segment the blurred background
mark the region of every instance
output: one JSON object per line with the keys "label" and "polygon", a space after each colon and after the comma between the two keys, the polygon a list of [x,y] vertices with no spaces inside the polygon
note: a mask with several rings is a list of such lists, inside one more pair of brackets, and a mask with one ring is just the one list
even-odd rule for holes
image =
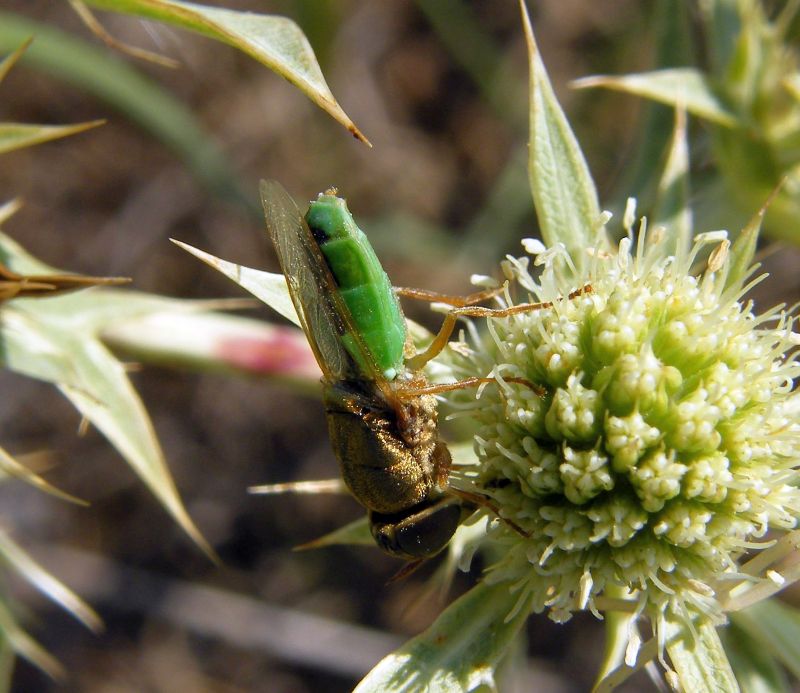
{"label": "blurred background", "polygon": [[[369,235],[394,284],[467,294],[470,273],[496,273],[498,261],[536,230],[527,178],[527,60],[517,4],[511,0],[377,3],[365,0],[217,1],[220,6],[289,16],[307,33],[335,97],[375,147],[361,145],[295,89],[240,52],[190,33],[118,15],[98,14],[113,37],[180,60],[176,71],[123,58],[92,37],[67,4],[43,0],[4,0],[2,9],[68,33],[130,66],[187,107],[230,174],[227,182],[197,162],[193,164],[127,114],[87,91],[23,62],[0,84],[0,116],[3,120],[57,124],[104,118],[108,124],[82,135],[5,155],[0,162],[2,200],[20,195],[26,206],[3,228],[35,256],[57,267],[88,274],[129,276],[135,289],[181,298],[242,297],[242,290],[167,241],[174,237],[225,259],[275,271],[278,266],[266,240],[256,195],[259,178],[278,178],[300,203],[335,185]],[[386,653],[430,624],[444,604],[424,595],[430,565],[404,581],[386,585],[399,564],[372,548],[336,548],[296,553],[291,549],[360,516],[361,508],[348,497],[259,497],[246,494],[247,485],[336,476],[322,409],[316,397],[275,383],[145,366],[131,376],[151,416],[187,510],[224,561],[216,567],[184,535],[99,433],[78,434],[79,415],[50,385],[0,372],[2,445],[15,453],[52,450],[47,480],[92,504],[80,509],[21,484],[0,485],[2,522],[47,568],[97,608],[107,630],[96,636],[22,585],[12,584],[27,609],[23,623],[65,666],[70,678],[58,685],[22,660],[16,665],[14,691],[348,691]],[[537,0],[529,10],[550,77],[586,154],[604,202],[623,176],[641,104],[634,98],[598,91],[572,92],[567,82],[587,74],[633,72],[652,67],[651,4],[625,0]],[[587,691],[600,658],[600,622],[578,616],[563,627],[533,616],[517,660],[500,690]],[[765,305],[798,298],[797,255],[790,251],[769,268],[778,275],[760,299]],[[470,575],[459,574],[448,601],[472,585],[482,567],[477,560]],[[406,305],[407,315],[435,327],[425,307]],[[281,321],[264,307],[247,315]],[[638,677],[628,691],[651,685]]]}

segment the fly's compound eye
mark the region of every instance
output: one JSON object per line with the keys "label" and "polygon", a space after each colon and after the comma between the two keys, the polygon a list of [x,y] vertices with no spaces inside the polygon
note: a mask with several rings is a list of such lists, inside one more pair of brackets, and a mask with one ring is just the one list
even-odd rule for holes
{"label": "fly's compound eye", "polygon": [[462,507],[459,499],[452,497],[445,497],[416,505],[403,512],[389,515],[371,512],[370,517],[372,534],[380,548],[391,555],[409,560],[429,558],[444,549],[460,524],[462,517]]}

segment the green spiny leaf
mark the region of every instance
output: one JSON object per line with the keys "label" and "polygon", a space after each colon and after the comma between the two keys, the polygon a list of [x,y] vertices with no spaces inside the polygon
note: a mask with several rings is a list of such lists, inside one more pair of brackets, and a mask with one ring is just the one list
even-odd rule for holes
{"label": "green spiny leaf", "polygon": [[69,125],[43,125],[12,123],[0,123],[0,155],[14,150],[73,135],[98,126],[104,124],[104,119]]}
{"label": "green spiny leaf", "polygon": [[223,260],[182,242],[172,239],[175,244],[197,257],[226,276],[299,327],[300,323],[290,298],[284,275],[257,270]]}
{"label": "green spiny leaf", "polygon": [[[556,98],[538,51],[525,5],[520,1],[529,54],[530,76],[530,117],[529,172],[531,188],[543,239],[549,247],[561,242],[566,248],[579,274],[586,262],[586,249],[598,243],[600,212],[595,186],[578,143]],[[604,237],[599,240],[604,245]]]}
{"label": "green spiny leaf", "polygon": [[695,68],[670,68],[657,71],[619,76],[594,76],[576,80],[573,85],[580,88],[602,87],[655,100],[677,108],[683,106],[691,114],[723,126],[732,127],[737,125],[737,118],[723,103],[716,94],[708,78]]}
{"label": "green spiny leaf", "polygon": [[94,631],[99,631],[102,627],[102,623],[99,617],[86,603],[32,559],[29,555],[4,532],[0,531],[0,557],[27,581],[43,594],[69,612],[89,628]]}
{"label": "green spiny leaf", "polygon": [[690,633],[684,623],[668,620],[666,626],[667,643],[666,648],[677,674],[682,689],[696,693],[711,693],[738,692],[739,688],[716,629],[712,624],[704,622],[695,624],[694,633]]}
{"label": "green spiny leaf", "polygon": [[663,226],[666,231],[667,237],[663,247],[665,254],[677,256],[679,263],[686,257],[689,251],[692,237],[692,218],[689,206],[689,158],[686,134],[686,116],[683,108],[677,108],[675,116],[675,124],[672,141],[665,166],[658,187],[653,213],[653,222],[655,226]]}
{"label": "green spiny leaf", "polygon": [[450,693],[481,690],[481,686],[494,689],[494,674],[497,664],[507,651],[528,615],[528,609],[523,605],[509,618],[519,598],[518,594],[510,592],[508,584],[488,585],[482,582],[460,598],[445,610],[431,627],[382,660],[357,686],[354,693],[421,693],[427,691]]}
{"label": "green spiny leaf", "polygon": [[174,0],[87,0],[87,4],[100,8],[157,20],[185,28],[234,46],[271,69],[304,92],[309,98],[343,125],[357,138],[369,144],[369,142],[341,108],[326,83],[312,49],[300,28],[289,18],[236,11]]}
{"label": "green spiny leaf", "polygon": [[[214,553],[192,522],[179,498],[145,408],[131,384],[122,365],[101,342],[98,336],[99,324],[83,316],[92,312],[96,294],[88,292],[45,298],[15,299],[7,302],[0,311],[0,362],[13,371],[53,383],[68,397],[84,416],[107,437],[183,529],[205,552],[214,558]],[[30,255],[4,234],[0,234],[0,261],[17,272],[51,273],[53,269]],[[100,311],[111,308],[100,292]]]}

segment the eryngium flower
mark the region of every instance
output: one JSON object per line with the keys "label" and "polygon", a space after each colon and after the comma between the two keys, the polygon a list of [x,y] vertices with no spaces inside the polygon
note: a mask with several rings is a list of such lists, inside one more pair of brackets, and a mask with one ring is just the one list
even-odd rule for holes
{"label": "eryngium flower", "polygon": [[[490,498],[504,522],[496,522],[491,533],[504,550],[486,577],[491,582],[508,581],[520,594],[520,601],[563,621],[576,609],[598,609],[599,595],[629,593],[658,628],[665,615],[687,620],[700,615],[718,623],[725,620],[714,594],[721,579],[736,577],[743,552],[765,545],[769,530],[795,528],[800,504],[796,467],[800,461],[800,429],[796,417],[799,401],[791,386],[800,369],[794,354],[793,320],[779,309],[756,317],[751,303],[742,303],[742,279],[727,281],[733,265],[724,232],[700,235],[689,257],[668,257],[659,243],[646,243],[643,230],[636,250],[626,237],[615,254],[594,252],[587,276],[575,278],[565,253],[553,248],[535,256],[543,269],[537,282],[528,271],[529,258],[509,259],[504,270],[534,301],[553,302],[551,307],[488,320],[489,335],[482,337],[455,365],[459,377],[492,374],[499,383],[478,393],[456,392],[450,401],[479,422],[474,439],[480,466],[454,472],[459,484]],[[701,247],[714,247],[699,277],[689,273]],[[541,390],[508,379],[527,379]]]}

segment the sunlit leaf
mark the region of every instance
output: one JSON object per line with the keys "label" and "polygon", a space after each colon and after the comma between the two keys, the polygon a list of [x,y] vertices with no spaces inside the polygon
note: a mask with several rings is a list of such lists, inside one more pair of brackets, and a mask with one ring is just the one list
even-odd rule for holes
{"label": "sunlit leaf", "polygon": [[662,227],[667,235],[662,247],[666,255],[675,256],[680,263],[689,253],[692,236],[692,216],[689,204],[689,157],[686,128],[686,114],[681,106],[676,111],[674,132],[667,159],[657,190],[656,199],[653,211],[653,225]]}
{"label": "sunlit leaf", "polygon": [[41,125],[10,123],[0,123],[0,155],[14,150],[69,136],[104,124],[105,120],[97,120],[71,125]]}
{"label": "sunlit leaf", "polygon": [[19,627],[5,600],[0,599],[0,631],[7,640],[10,646],[16,654],[26,659],[44,671],[52,677],[58,679],[63,678],[65,672],[60,663],[54,658],[32,638]]}
{"label": "sunlit leaf", "polygon": [[[94,316],[113,307],[103,301],[103,293],[86,291],[81,293],[43,298],[19,298],[5,303],[0,312],[0,363],[14,371],[53,383],[69,398],[80,412],[107,437],[187,534],[213,558],[213,552],[192,522],[179,498],[146,410],[131,384],[122,365],[98,339],[99,324],[90,324],[85,315]],[[0,260],[14,272],[61,273],[33,257],[4,234],[0,234]]]}
{"label": "sunlit leaf", "polygon": [[185,532],[211,557],[215,554],[193,523],[181,502],[145,408],[126,375],[123,365],[98,341],[79,337],[70,344],[65,335],[63,343],[69,346],[73,364],[81,380],[80,385],[58,384],[60,389],[80,412],[109,439]]}
{"label": "sunlit leaf", "polygon": [[43,594],[73,615],[91,630],[98,631],[102,628],[102,622],[98,615],[82,600],[78,596],[45,570],[36,562],[4,532],[0,531],[0,557],[27,581]]}
{"label": "sunlit leaf", "polygon": [[[301,330],[211,311],[229,310],[252,306],[255,302],[248,299],[206,300],[181,300],[133,291],[109,291],[93,289],[89,299],[81,296],[64,296],[57,302],[40,302],[36,313],[69,329],[94,335],[103,341],[143,361],[188,366],[197,369],[267,375],[291,379],[295,386],[312,387],[316,393],[320,371]],[[37,330],[31,330],[26,316],[11,312],[0,328],[8,348],[5,358],[16,361],[14,369],[49,381],[58,380],[52,374],[52,359],[58,360],[61,350]],[[29,254],[11,238],[0,232],[0,261],[8,263],[16,272],[36,276],[58,275],[58,271]],[[252,270],[253,275],[266,281],[269,293],[294,313],[282,275],[273,275]],[[56,370],[63,374],[68,371],[63,363]],[[39,348],[31,351],[30,344],[40,342]]]}
{"label": "sunlit leaf", "polygon": [[173,0],[86,0],[87,4],[98,8],[121,12],[169,23],[185,28],[234,46],[271,69],[304,92],[309,98],[343,125],[357,138],[368,143],[364,136],[341,108],[326,83],[311,47],[301,29],[289,18],[245,12]]}
{"label": "sunlit leaf", "polygon": [[229,278],[296,325],[300,326],[299,320],[290,298],[284,275],[257,270],[223,260],[182,242],[172,239],[175,244],[197,257]]}
{"label": "sunlit leaf", "polygon": [[694,634],[690,633],[683,623],[668,620],[666,624],[667,651],[678,676],[682,689],[696,693],[724,693],[728,691],[738,693],[739,688],[716,628],[707,622],[694,623]]}
{"label": "sunlit leaf", "polygon": [[494,674],[496,666],[508,649],[528,615],[528,610],[523,606],[508,620],[520,595],[510,592],[508,584],[489,585],[480,583],[447,608],[430,628],[381,661],[357,686],[354,693],[421,693],[425,691],[437,691],[441,693],[496,689]]}
{"label": "sunlit leaf", "polygon": [[737,125],[737,118],[723,103],[716,94],[708,78],[695,68],[671,68],[651,72],[617,76],[603,75],[587,77],[575,81],[573,85],[580,88],[602,87],[655,100],[673,107],[684,106],[689,113],[724,126],[731,127]]}
{"label": "sunlit leaf", "polygon": [[[53,486],[18,461],[0,446],[0,471],[8,476],[25,482],[44,492],[67,501],[81,505],[88,505],[86,502]],[[2,340],[2,335],[0,335],[0,340]]]}
{"label": "sunlit leaf", "polygon": [[[81,413],[107,437],[175,519],[200,547],[211,555],[212,551],[189,518],[178,496],[145,408],[132,386],[121,363],[90,333],[77,331],[37,313],[36,306],[42,300],[20,299],[0,313],[0,361],[12,370],[52,382],[67,396]],[[52,297],[48,302],[64,300]]]}
{"label": "sunlit leaf", "polygon": [[[293,386],[305,388],[318,395],[321,372],[304,335],[300,329],[247,318],[204,311],[199,304],[193,309],[189,302],[166,301],[163,307],[151,307],[138,315],[131,312],[115,318],[106,318],[101,335],[104,342],[141,362],[186,366],[195,370],[268,376],[292,381]],[[141,295],[131,292],[114,292],[118,303],[135,303]]]}
{"label": "sunlit leaf", "polygon": [[522,13],[528,48],[530,76],[530,115],[529,170],[531,188],[542,235],[546,245],[564,244],[579,273],[587,260],[587,247],[606,244],[600,229],[600,210],[595,187],[579,145],[556,98],[536,44],[525,5],[521,2]]}

